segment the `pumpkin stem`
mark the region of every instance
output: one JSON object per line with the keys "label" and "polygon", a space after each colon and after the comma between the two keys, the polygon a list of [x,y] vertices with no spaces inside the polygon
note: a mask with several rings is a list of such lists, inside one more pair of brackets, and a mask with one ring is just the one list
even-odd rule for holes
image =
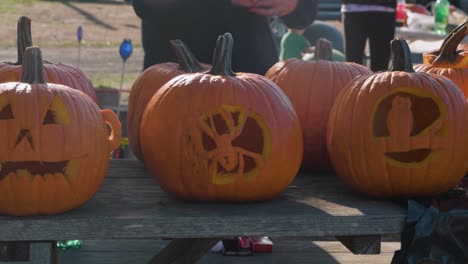
{"label": "pumpkin stem", "polygon": [[391,41],[392,57],[392,65],[390,69],[390,71],[397,71],[414,72],[413,65],[412,67],[411,53],[408,45],[406,41],[402,38],[396,38]]}
{"label": "pumpkin stem", "polygon": [[236,75],[232,68],[231,62],[232,58],[233,38],[230,33],[226,33],[218,37],[216,46],[213,57],[212,68],[206,73],[213,75],[217,75],[234,76]]}
{"label": "pumpkin stem", "polygon": [[27,83],[31,84],[35,83],[40,84],[45,84],[44,71],[42,56],[41,51],[38,46],[27,47],[24,54],[24,60],[22,66],[22,73],[20,81],[23,83]]}
{"label": "pumpkin stem", "polygon": [[31,20],[27,17],[23,16],[21,16],[18,21],[17,26],[17,49],[18,57],[17,61],[14,65],[21,65],[23,62],[24,50],[25,52],[26,48],[32,46],[31,24]]}
{"label": "pumpkin stem", "polygon": [[315,47],[314,56],[315,60],[323,60],[332,61],[332,43],[326,39],[324,38],[319,38],[316,43]]}
{"label": "pumpkin stem", "polygon": [[458,53],[457,48],[460,43],[464,38],[468,30],[467,25],[468,25],[468,21],[461,24],[454,29],[449,34],[444,40],[442,44],[437,57],[433,62],[433,64],[444,62],[455,63]]}
{"label": "pumpkin stem", "polygon": [[192,73],[201,71],[203,68],[200,63],[195,57],[191,51],[188,48],[181,40],[177,39],[175,40],[170,40],[170,44],[172,47],[176,55],[179,66],[179,69],[184,71],[188,73]]}

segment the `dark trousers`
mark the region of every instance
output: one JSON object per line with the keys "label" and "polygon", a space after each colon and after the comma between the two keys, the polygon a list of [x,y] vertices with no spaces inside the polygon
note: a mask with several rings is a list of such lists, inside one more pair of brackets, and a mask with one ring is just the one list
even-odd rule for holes
{"label": "dark trousers", "polygon": [[350,12],[346,13],[343,13],[343,21],[345,37],[345,53],[347,61],[363,64],[364,52],[367,38],[369,41],[371,69],[374,72],[388,69],[390,56],[391,52],[390,47],[390,41],[394,38],[396,21],[395,20],[395,13],[383,12]]}

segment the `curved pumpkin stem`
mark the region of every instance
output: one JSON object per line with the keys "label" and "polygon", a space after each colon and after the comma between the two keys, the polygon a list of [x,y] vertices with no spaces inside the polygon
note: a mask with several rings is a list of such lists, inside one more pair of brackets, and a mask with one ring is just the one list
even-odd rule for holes
{"label": "curved pumpkin stem", "polygon": [[203,68],[200,63],[193,54],[188,48],[181,40],[177,39],[175,40],[170,40],[170,44],[172,47],[176,55],[179,66],[179,70],[180,69],[188,73],[192,73],[201,71]]}
{"label": "curved pumpkin stem", "polygon": [[468,21],[465,22],[458,26],[453,30],[449,34],[444,40],[439,51],[437,58],[432,63],[435,64],[443,62],[447,62],[451,63],[455,62],[458,54],[457,49],[458,46],[464,38],[468,30],[467,25],[468,25]]}
{"label": "curved pumpkin stem", "polygon": [[411,53],[408,45],[406,41],[402,38],[396,38],[398,39],[394,39],[391,41],[392,57],[392,65],[390,69],[390,71],[397,71],[414,72],[413,65],[412,67]]}
{"label": "curved pumpkin stem", "polygon": [[31,21],[32,20],[27,17],[23,16],[21,16],[18,21],[17,26],[17,52],[18,56],[17,61],[14,65],[21,65],[23,62],[24,53],[27,47],[33,46],[32,45],[31,25]]}
{"label": "curved pumpkin stem", "polygon": [[230,33],[226,33],[218,37],[216,46],[213,57],[212,68],[206,73],[213,75],[217,75],[234,76],[236,75],[232,68],[232,58],[233,38]]}
{"label": "curved pumpkin stem", "polygon": [[324,38],[319,38],[316,43],[315,47],[314,56],[315,60],[323,60],[332,61],[332,43],[326,39]]}
{"label": "curved pumpkin stem", "polygon": [[36,84],[45,84],[44,71],[42,56],[41,51],[38,46],[27,47],[24,54],[24,60],[22,66],[22,73],[20,81],[23,83]]}

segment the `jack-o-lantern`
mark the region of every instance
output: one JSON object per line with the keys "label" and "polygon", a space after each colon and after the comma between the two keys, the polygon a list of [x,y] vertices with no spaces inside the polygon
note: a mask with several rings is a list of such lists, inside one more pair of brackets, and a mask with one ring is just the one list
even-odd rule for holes
{"label": "jack-o-lantern", "polygon": [[[88,95],[97,103],[97,98],[95,93],[95,89],[92,83],[81,70],[65,64],[59,63],[57,64],[44,61],[44,73],[45,81],[49,83],[62,84],[81,91]],[[20,80],[22,72],[22,66],[25,48],[32,46],[31,27],[31,20],[28,18],[23,16],[18,20],[17,35],[17,42],[18,58],[16,63],[8,62],[4,62],[0,63],[0,83],[11,82],[16,82]]]}
{"label": "jack-o-lantern", "polygon": [[214,53],[213,66],[209,72],[203,73],[184,74],[173,79],[164,85],[151,99],[143,115],[140,133],[141,146],[145,163],[162,188],[177,197],[189,200],[214,201],[245,201],[268,200],[280,194],[295,177],[300,165],[302,154],[302,140],[301,131],[297,116],[290,101],[277,85],[261,75],[246,73],[234,73],[231,69],[232,35],[227,33],[218,39],[217,47]]}
{"label": "jack-o-lantern", "polygon": [[304,146],[304,151],[301,169],[311,171],[326,171],[331,169],[331,165],[328,157],[326,146],[326,136],[327,124],[329,113],[336,96],[345,86],[349,81],[358,76],[371,74],[371,70],[364,66],[355,63],[331,61],[332,48],[330,42],[320,38],[316,45],[314,61],[304,61],[296,59],[290,59],[276,63],[266,74],[266,77],[270,79],[278,85],[285,93],[291,101],[299,118],[302,129]]}
{"label": "jack-o-lantern", "polygon": [[328,124],[327,145],[331,159],[338,175],[360,192],[377,197],[398,197],[431,196],[445,192],[457,184],[466,172],[468,151],[468,104],[462,93],[451,80],[442,76],[413,72],[409,48],[403,39],[392,40],[393,66],[390,71],[378,73],[365,77],[358,77],[340,93],[332,108]]}
{"label": "jack-o-lantern", "polygon": [[[121,132],[120,123],[116,115],[110,110],[100,110],[92,100],[82,92],[62,85],[45,83],[43,73],[43,67],[40,49],[36,47],[28,47],[25,53],[21,81],[0,84],[0,137],[2,148],[0,148],[0,214],[33,215],[54,214],[66,211],[79,206],[92,197],[101,185],[107,170],[111,151],[119,146]],[[111,131],[110,136],[106,124],[110,125]]]}
{"label": "jack-o-lantern", "polygon": [[441,46],[440,50],[429,52],[423,54],[423,64],[419,64],[414,67],[415,71],[422,72],[431,73],[444,76],[455,82],[468,99],[468,46],[465,44],[458,45],[465,37],[468,31],[468,21],[456,27],[446,38]]}
{"label": "jack-o-lantern", "polygon": [[145,70],[137,79],[133,85],[129,96],[128,103],[127,129],[129,141],[133,152],[138,159],[143,160],[139,138],[140,134],[141,118],[146,107],[152,96],[167,82],[173,78],[182,74],[198,72],[209,69],[209,65],[199,63],[195,57],[182,41],[178,40],[172,40],[170,43],[176,55],[178,62],[167,62],[154,65]]}

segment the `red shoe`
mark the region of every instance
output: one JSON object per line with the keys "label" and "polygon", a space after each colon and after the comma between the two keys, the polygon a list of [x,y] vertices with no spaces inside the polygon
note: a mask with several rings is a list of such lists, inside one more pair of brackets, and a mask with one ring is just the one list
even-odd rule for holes
{"label": "red shoe", "polygon": [[262,253],[270,253],[272,252],[273,242],[267,237],[249,237],[249,239],[251,243],[252,250],[257,253],[261,252]]}

